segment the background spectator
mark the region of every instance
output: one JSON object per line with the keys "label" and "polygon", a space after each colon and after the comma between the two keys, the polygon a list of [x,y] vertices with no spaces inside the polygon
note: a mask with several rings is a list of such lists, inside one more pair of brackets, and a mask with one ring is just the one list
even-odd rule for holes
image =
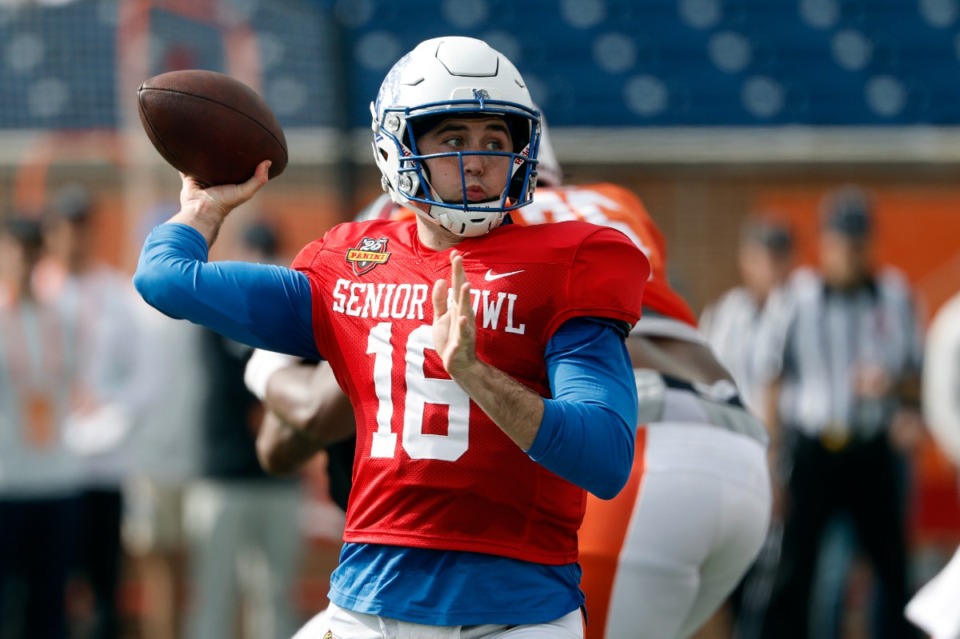
{"label": "background spectator", "polygon": [[74,556],[80,497],[80,466],[74,453],[65,444],[65,425],[76,375],[77,355],[71,344],[71,329],[56,306],[36,298],[31,282],[42,251],[41,227],[36,220],[23,217],[9,217],[0,225],[0,635],[6,639],[63,639],[67,634],[65,589]]}
{"label": "background spectator", "polygon": [[[182,611],[186,603],[187,565],[186,539],[183,527],[183,504],[186,487],[199,473],[203,402],[208,393],[207,364],[201,353],[202,328],[189,323],[172,320],[138,299],[136,308],[141,335],[137,343],[140,361],[149,363],[145,382],[153,391],[148,402],[136,417],[136,427],[131,435],[132,471],[125,485],[124,540],[134,566],[129,573],[142,588],[138,607],[139,615],[130,625],[142,639],[175,639],[182,636]],[[177,209],[175,205],[163,203],[152,208],[144,217],[152,224],[161,223]]]}
{"label": "background spectator", "polygon": [[[740,285],[726,292],[716,301],[705,308],[700,318],[700,327],[714,352],[731,373],[748,408],[756,414],[762,414],[763,385],[755,368],[754,359],[760,327],[769,298],[775,295],[786,280],[794,264],[795,241],[790,227],[774,213],[760,213],[748,217],[741,225],[738,241],[737,258]],[[775,512],[763,546],[754,564],[731,597],[730,606],[722,611],[733,618],[728,623],[735,626],[738,639],[751,639],[758,636],[774,575],[782,530],[779,512]]]}
{"label": "background spectator", "polygon": [[80,634],[96,639],[114,639],[119,636],[118,590],[124,554],[121,539],[123,484],[130,470],[130,432],[135,416],[153,390],[141,381],[147,363],[137,360],[139,336],[133,291],[128,276],[103,261],[93,250],[92,221],[97,212],[96,196],[81,184],[70,184],[57,191],[44,229],[49,258],[39,266],[36,281],[43,295],[57,304],[66,319],[77,355],[78,377],[72,392],[72,405],[66,428],[66,442],[75,450],[82,463],[81,527],[78,533],[77,574],[92,596],[92,614]]}
{"label": "background spectator", "polygon": [[715,302],[706,307],[700,317],[700,327],[714,351],[734,377],[748,406],[755,412],[760,413],[760,384],[753,366],[754,343],[767,300],[785,281],[793,265],[794,251],[794,239],[788,226],[769,213],[748,217],[741,226],[737,255],[737,263],[742,283],[725,293]]}
{"label": "background spectator", "polygon": [[[234,622],[242,618],[244,636],[266,639],[289,639],[300,623],[296,616],[293,588],[298,572],[303,541],[297,519],[303,496],[300,478],[279,478],[266,475],[256,456],[256,431],[262,420],[262,406],[243,384],[244,370],[252,349],[203,328],[199,348],[206,366],[208,390],[202,405],[200,476],[187,490],[186,521],[190,553],[191,597],[186,619],[186,639],[231,639],[241,634]],[[236,259],[260,263],[275,263],[278,259],[278,238],[274,227],[262,222],[253,224],[243,233]]]}

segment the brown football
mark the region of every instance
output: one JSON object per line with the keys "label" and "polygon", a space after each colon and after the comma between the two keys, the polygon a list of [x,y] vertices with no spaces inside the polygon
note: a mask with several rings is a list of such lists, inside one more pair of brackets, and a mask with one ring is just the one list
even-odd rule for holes
{"label": "brown football", "polygon": [[263,98],[250,87],[226,74],[203,70],[180,70],[157,75],[143,82],[138,91],[138,110],[141,122],[149,138],[162,157],[175,168],[199,181],[204,186],[241,183],[252,177],[259,162],[268,159],[272,161],[268,177],[273,178],[282,173],[289,161],[284,133],[273,112]]}

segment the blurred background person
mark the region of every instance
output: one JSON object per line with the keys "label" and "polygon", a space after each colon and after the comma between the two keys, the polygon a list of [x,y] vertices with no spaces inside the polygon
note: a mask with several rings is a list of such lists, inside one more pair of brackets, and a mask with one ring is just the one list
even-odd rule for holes
{"label": "blurred background person", "polygon": [[121,534],[123,506],[123,484],[131,468],[130,432],[135,416],[153,390],[141,379],[148,363],[138,360],[138,317],[135,312],[136,299],[128,276],[104,261],[93,250],[93,222],[98,206],[95,195],[82,184],[69,184],[58,189],[45,222],[44,234],[49,256],[38,268],[37,285],[45,297],[58,305],[67,320],[78,358],[78,382],[72,391],[72,405],[66,428],[66,442],[77,452],[82,464],[81,526],[78,532],[77,575],[88,589],[92,607],[90,619],[78,620],[81,636],[97,639],[117,639],[120,629],[118,592],[124,556]]}
{"label": "blurred background person", "polygon": [[33,276],[42,251],[42,230],[38,220],[21,217],[7,217],[0,227],[0,635],[5,639],[62,639],[67,636],[65,591],[77,539],[81,473],[78,458],[65,443],[65,427],[76,376],[77,354],[72,345],[72,333],[58,307],[37,297],[32,286]]}
{"label": "blurred background person", "polygon": [[[132,575],[141,586],[137,616],[131,625],[140,639],[177,639],[182,636],[183,612],[186,601],[188,559],[183,522],[184,495],[188,485],[199,473],[203,402],[208,393],[207,362],[201,357],[202,329],[194,324],[174,320],[160,313],[138,298],[137,311],[141,337],[137,343],[141,361],[147,362],[147,382],[153,390],[147,403],[137,416],[131,442],[133,471],[124,486],[124,543],[133,561]],[[170,217],[178,208],[177,204],[161,203],[146,212],[140,234],[144,238],[149,229]]]}
{"label": "blurred background person", "polygon": [[[203,328],[200,353],[207,367],[208,389],[202,405],[200,478],[188,488],[185,511],[190,561],[190,594],[185,626],[187,639],[233,639],[241,635],[250,639],[288,639],[300,624],[295,612],[294,589],[303,547],[298,515],[304,494],[299,477],[280,478],[267,475],[261,467],[256,454],[256,436],[263,414],[259,401],[244,386],[244,369],[253,349]],[[278,263],[278,238],[275,228],[264,222],[254,222],[244,232],[234,259],[259,263]]]}
{"label": "blurred background person", "polygon": [[[754,366],[754,356],[758,331],[769,299],[778,292],[787,279],[794,264],[795,239],[790,228],[777,214],[765,212],[748,216],[742,223],[738,239],[737,264],[741,280],[740,285],[726,292],[717,300],[705,308],[700,317],[699,326],[710,346],[736,381],[747,408],[761,416],[763,388]],[[731,617],[724,623],[735,625],[737,639],[752,639],[758,636],[775,569],[782,529],[779,517],[779,504],[775,504],[770,526],[763,546],[754,564],[732,595],[722,615]],[[776,445],[771,445],[770,450],[777,450]]]}
{"label": "blurred background person", "polygon": [[[266,412],[257,439],[258,456],[264,469],[271,474],[283,476],[298,473],[321,449],[327,453],[325,472],[329,498],[341,511],[346,512],[352,483],[352,470],[356,444],[354,413],[326,363],[302,361],[283,354],[257,349],[249,361],[245,377],[248,388],[265,403]],[[276,389],[268,393],[267,384]]]}
{"label": "blurred background person", "polygon": [[763,637],[771,639],[808,639],[809,611],[818,554],[828,525],[838,516],[848,515],[855,531],[857,546],[867,555],[883,590],[874,636],[911,637],[914,633],[902,614],[908,593],[904,452],[919,437],[919,374],[922,358],[920,327],[911,289],[901,273],[890,267],[875,267],[870,250],[874,223],[871,199],[863,189],[850,186],[828,193],[821,204],[820,269],[799,269],[790,280],[789,295],[780,296],[765,317],[757,350],[759,373],[767,385],[764,416],[778,446],[776,477],[783,481],[783,535],[776,575],[763,625]]}
{"label": "blurred background person", "polygon": [[771,214],[756,214],[747,218],[741,226],[737,252],[737,263],[741,281],[740,285],[728,291],[704,309],[699,320],[699,326],[714,352],[736,381],[749,408],[759,414],[761,406],[761,389],[753,364],[754,341],[768,299],[786,280],[794,264],[794,238],[789,226]]}
{"label": "blurred background person", "polygon": [[[933,318],[926,340],[922,384],[923,411],[925,422],[939,447],[956,468],[960,466],[960,293],[956,293],[940,309]],[[960,639],[960,608],[957,604],[957,595],[960,591],[960,548],[946,566],[915,595],[906,608],[907,618],[935,639]]]}

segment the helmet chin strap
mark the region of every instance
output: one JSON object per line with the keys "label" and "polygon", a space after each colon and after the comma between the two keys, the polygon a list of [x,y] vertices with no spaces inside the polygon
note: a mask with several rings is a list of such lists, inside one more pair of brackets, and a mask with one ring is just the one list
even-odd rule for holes
{"label": "helmet chin strap", "polygon": [[423,219],[429,223],[449,230],[451,222],[449,215],[449,210],[435,205],[429,205],[419,202],[410,202],[410,205],[416,213],[418,217]]}
{"label": "helmet chin strap", "polygon": [[[462,212],[437,205],[431,205],[427,211],[417,207],[418,216],[431,223],[444,229],[458,237],[473,237],[484,234],[502,223],[504,213],[500,212],[499,219],[495,225],[490,218],[487,225],[482,225],[467,223],[454,215]],[[492,210],[491,213],[499,213]]]}
{"label": "helmet chin strap", "polygon": [[[499,218],[495,225],[492,218],[489,225],[480,225],[468,223],[456,216],[470,214],[457,208],[446,207],[439,204],[427,205],[426,209],[422,203],[416,203],[416,210],[419,216],[433,224],[438,226],[459,237],[472,237],[484,234],[501,223],[505,213],[494,206],[489,206],[491,218],[499,214]],[[458,203],[450,203],[443,199],[428,183],[430,192],[434,201],[441,202],[462,206],[462,202]],[[470,205],[478,205],[499,203],[502,198],[490,198],[481,202],[471,202]]]}
{"label": "helmet chin strap", "polygon": [[450,218],[450,210],[433,204],[430,208],[431,216],[435,219],[437,224],[446,229],[452,231],[453,226],[456,222]]}

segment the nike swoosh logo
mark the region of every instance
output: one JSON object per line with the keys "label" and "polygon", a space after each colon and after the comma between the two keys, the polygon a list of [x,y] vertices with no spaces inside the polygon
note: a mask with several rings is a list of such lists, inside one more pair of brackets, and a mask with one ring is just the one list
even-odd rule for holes
{"label": "nike swoosh logo", "polygon": [[492,281],[518,274],[523,272],[523,270],[519,270],[511,272],[503,273],[494,273],[491,269],[486,272],[484,276],[484,281]]}

